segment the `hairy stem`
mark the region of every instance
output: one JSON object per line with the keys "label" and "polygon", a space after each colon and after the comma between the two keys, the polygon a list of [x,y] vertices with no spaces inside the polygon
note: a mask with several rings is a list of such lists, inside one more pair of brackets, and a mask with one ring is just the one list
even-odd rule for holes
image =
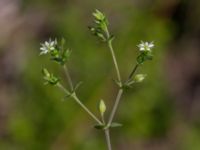
{"label": "hairy stem", "polygon": [[110,133],[109,129],[110,128],[104,130],[104,131],[106,139],[106,143],[107,143],[108,150],[112,150],[110,137]]}
{"label": "hairy stem", "polygon": [[76,95],[75,93],[71,93],[66,89],[59,83],[56,85],[68,95],[72,95],[71,96],[86,112],[99,124],[102,124],[102,122],[88,109],[80,100]]}

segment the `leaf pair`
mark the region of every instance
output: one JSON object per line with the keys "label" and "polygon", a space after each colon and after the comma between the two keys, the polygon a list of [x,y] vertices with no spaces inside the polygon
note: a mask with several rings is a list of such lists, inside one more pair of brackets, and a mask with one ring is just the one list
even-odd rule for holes
{"label": "leaf pair", "polygon": [[122,125],[122,124],[115,122],[113,122],[113,124],[112,122],[110,126],[106,125],[96,125],[93,127],[99,130],[103,130],[108,128],[112,128],[121,127]]}

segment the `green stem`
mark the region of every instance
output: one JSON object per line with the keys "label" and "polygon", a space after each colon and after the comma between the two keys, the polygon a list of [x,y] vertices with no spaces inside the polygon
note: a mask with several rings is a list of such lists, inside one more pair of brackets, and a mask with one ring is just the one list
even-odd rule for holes
{"label": "green stem", "polygon": [[109,128],[108,128],[104,130],[105,135],[107,144],[108,150],[112,150],[111,142],[110,137],[110,133]]}
{"label": "green stem", "polygon": [[133,76],[139,66],[139,64],[137,63],[130,74],[128,78],[129,81]]}
{"label": "green stem", "polygon": [[71,95],[71,97],[85,110],[98,124],[102,124],[102,122],[88,109],[80,100],[76,95],[75,93],[71,93],[66,89],[59,83],[56,85],[68,95],[72,94]]}
{"label": "green stem", "polygon": [[[108,128],[106,129],[105,130],[106,139],[108,147],[108,150],[112,150],[111,146],[110,137],[109,128],[112,123],[113,120],[120,102],[123,92],[123,88],[121,88],[120,88],[117,95],[115,102],[111,111],[111,113],[109,117],[108,123],[107,124]],[[117,76],[120,86],[121,87],[122,87],[122,82],[120,73],[118,65],[115,54],[113,49],[112,42],[109,31],[108,32],[108,28],[109,27],[105,26],[105,31],[108,41],[108,46],[110,50],[112,57],[116,72]],[[129,81],[132,77],[136,71],[139,65],[137,63],[136,65],[130,74],[127,81]]]}
{"label": "green stem", "polygon": [[113,120],[118,107],[121,97],[123,93],[123,89],[119,89],[115,102],[112,110],[108,121],[108,126],[110,126]]}
{"label": "green stem", "polygon": [[111,53],[112,57],[116,72],[118,80],[121,86],[122,83],[121,80],[121,77],[118,65],[114,51],[112,44],[112,40],[108,39],[110,38],[110,34],[106,25],[105,32],[107,36],[108,42],[108,46]]}
{"label": "green stem", "polygon": [[[112,110],[111,113],[110,118],[109,116],[108,126],[110,126],[113,120],[118,107],[121,97],[123,93],[123,89],[121,89],[123,88],[119,89],[115,102]],[[139,66],[139,64],[136,64],[129,76],[127,81],[129,81],[137,70]]]}
{"label": "green stem", "polygon": [[70,89],[71,89],[72,92],[74,89],[71,77],[69,73],[68,69],[66,65],[63,66],[64,70],[64,71],[68,81]]}

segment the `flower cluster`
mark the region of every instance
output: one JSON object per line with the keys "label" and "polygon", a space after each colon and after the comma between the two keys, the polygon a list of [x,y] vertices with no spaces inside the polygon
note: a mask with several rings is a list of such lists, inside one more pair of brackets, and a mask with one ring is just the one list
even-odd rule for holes
{"label": "flower cluster", "polygon": [[51,61],[52,60],[62,65],[64,65],[67,60],[68,60],[71,53],[72,52],[68,49],[66,49],[64,48],[65,44],[65,40],[63,38],[61,41],[57,42],[57,40],[51,41],[51,38],[49,41],[45,41],[41,46],[40,51],[41,49],[40,55],[41,55],[45,54],[50,53],[51,57]]}
{"label": "flower cluster", "polygon": [[108,26],[108,22],[107,19],[103,13],[98,10],[97,10],[93,13],[94,19],[95,17],[94,21],[95,25],[91,27],[89,27],[89,28],[92,33],[103,41],[107,41],[108,37],[109,38],[107,26]]}
{"label": "flower cluster", "polygon": [[[50,54],[50,60],[54,61],[61,65],[62,66],[64,66],[67,61],[68,60],[71,53],[72,52],[68,49],[64,49],[65,41],[64,39],[61,39],[58,43],[56,39],[53,41],[50,39],[49,41],[45,41],[45,42],[41,44],[40,51],[40,55],[49,54]],[[55,85],[59,82],[59,79],[51,73],[50,74],[46,68],[45,67],[42,71],[44,80],[46,84]]]}

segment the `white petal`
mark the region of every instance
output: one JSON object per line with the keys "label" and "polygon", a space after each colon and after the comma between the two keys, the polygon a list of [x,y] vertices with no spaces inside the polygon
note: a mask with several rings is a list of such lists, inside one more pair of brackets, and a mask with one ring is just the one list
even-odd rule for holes
{"label": "white petal", "polygon": [[146,45],[144,44],[140,44],[141,47],[144,47]]}
{"label": "white petal", "polygon": [[44,51],[46,49],[43,47],[41,47],[40,50]]}
{"label": "white petal", "polygon": [[152,47],[154,47],[154,45],[152,41],[149,45],[150,49]]}
{"label": "white petal", "polygon": [[142,47],[141,46],[140,51],[144,51],[145,49],[146,48]]}
{"label": "white petal", "polygon": [[48,46],[49,46],[49,44],[46,40],[45,42],[45,45]]}
{"label": "white petal", "polygon": [[54,42],[53,40],[50,44],[50,46],[54,46]]}

